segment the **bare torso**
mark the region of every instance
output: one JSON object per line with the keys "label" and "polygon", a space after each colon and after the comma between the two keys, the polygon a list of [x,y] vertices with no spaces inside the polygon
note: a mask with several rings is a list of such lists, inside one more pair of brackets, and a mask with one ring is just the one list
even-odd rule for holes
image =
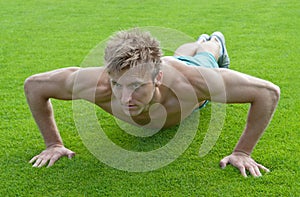
{"label": "bare torso", "polygon": [[108,74],[103,72],[98,81],[95,93],[95,98],[94,103],[107,112],[122,120],[135,125],[150,128],[164,128],[173,126],[179,123],[189,115],[200,105],[205,101],[199,100],[192,86],[187,79],[184,71],[190,68],[189,67],[176,61],[174,58],[166,57],[163,60],[162,72],[163,70],[163,82],[155,91],[153,101],[149,107],[149,109],[136,116],[132,117],[124,113],[118,100],[113,96]]}

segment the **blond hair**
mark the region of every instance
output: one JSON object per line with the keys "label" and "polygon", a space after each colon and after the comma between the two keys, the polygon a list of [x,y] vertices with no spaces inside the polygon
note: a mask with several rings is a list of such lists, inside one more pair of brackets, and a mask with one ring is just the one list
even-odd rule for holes
{"label": "blond hair", "polygon": [[149,32],[143,32],[139,29],[135,28],[127,31],[120,31],[115,34],[108,42],[105,50],[105,54],[104,58],[106,66],[108,73],[112,73],[138,66],[143,66],[152,67],[153,69],[152,77],[154,78],[160,70],[162,53],[159,43],[155,38],[153,38]]}

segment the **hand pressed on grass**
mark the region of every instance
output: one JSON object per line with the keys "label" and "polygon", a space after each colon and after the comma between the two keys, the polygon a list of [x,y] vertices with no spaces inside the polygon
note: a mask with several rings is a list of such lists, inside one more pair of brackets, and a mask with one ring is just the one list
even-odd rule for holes
{"label": "hand pressed on grass", "polygon": [[47,167],[51,167],[57,160],[64,156],[67,156],[70,160],[74,155],[75,157],[75,152],[72,151],[68,149],[61,145],[55,145],[49,147],[45,150],[43,151],[39,154],[33,157],[29,162],[30,163],[34,163],[33,166],[34,167],[41,167],[45,165],[46,165],[47,162],[49,162]]}
{"label": "hand pressed on grass", "polygon": [[257,177],[263,176],[261,175],[260,169],[264,170],[265,172],[269,172],[271,171],[262,165],[257,163],[248,155],[244,153],[239,152],[235,152],[230,155],[223,158],[220,162],[220,167],[223,168],[224,168],[228,165],[226,164],[230,164],[234,166],[240,170],[241,174],[245,177],[247,177],[246,170],[248,170],[252,176]]}

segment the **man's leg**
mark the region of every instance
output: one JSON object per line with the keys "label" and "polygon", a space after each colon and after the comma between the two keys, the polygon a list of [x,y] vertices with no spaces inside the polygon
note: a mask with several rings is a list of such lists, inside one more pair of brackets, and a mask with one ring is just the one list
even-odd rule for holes
{"label": "man's leg", "polygon": [[196,42],[192,42],[194,43],[187,43],[182,45],[177,48],[174,54],[174,56],[194,56],[196,53],[199,46],[200,45]]}
{"label": "man's leg", "polygon": [[230,58],[229,58],[225,43],[225,39],[224,35],[220,32],[215,32],[209,37],[212,39],[213,39],[217,40],[220,46],[220,55],[218,59],[217,60],[218,64],[220,68],[229,68],[230,62]]}
{"label": "man's leg", "polygon": [[193,56],[197,53],[203,52],[207,52],[211,53],[218,61],[218,59],[220,55],[220,45],[217,40],[217,39],[213,37],[211,40],[207,41],[203,40],[194,42],[192,43],[188,43],[184,44],[177,48],[174,54],[174,56]]}

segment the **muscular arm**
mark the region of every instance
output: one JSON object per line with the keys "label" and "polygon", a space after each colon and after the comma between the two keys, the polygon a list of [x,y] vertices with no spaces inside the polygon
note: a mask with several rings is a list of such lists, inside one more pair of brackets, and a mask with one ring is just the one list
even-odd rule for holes
{"label": "muscular arm", "polygon": [[271,120],[272,116],[275,111],[280,95],[280,91],[279,87],[270,82],[237,72],[234,71],[224,70],[221,74],[223,78],[225,86],[226,92],[226,103],[251,103],[247,119],[247,123],[245,127],[244,131],[234,151],[239,151],[250,155],[257,142]]}
{"label": "muscular arm", "polygon": [[[280,91],[279,87],[270,82],[231,70],[223,69],[215,69],[207,70],[207,69],[202,72],[202,76],[206,80],[202,80],[202,84],[205,88],[199,93],[205,95],[206,99],[218,102],[227,103],[250,103],[251,105],[249,111],[245,128],[231,156],[226,157],[220,162],[221,167],[225,167],[227,163],[231,163],[240,169],[241,173],[246,177],[245,168],[249,170],[252,175],[256,176],[260,176],[260,173],[257,167],[266,170],[266,168],[252,160],[250,162],[250,156],[255,146],[271,120],[273,114],[279,101]],[[249,157],[249,161],[241,160],[242,157]],[[203,83],[209,84],[206,87]]]}
{"label": "muscular arm", "polygon": [[[40,74],[34,75],[26,79],[24,87],[26,98],[32,114],[45,142],[46,148],[42,153],[34,157],[31,161],[36,163],[32,166],[39,167],[45,165],[49,161],[48,167],[61,157],[64,156],[72,157],[75,153],[70,150],[65,148],[54,119],[53,111],[50,99],[52,98],[56,99],[67,100],[83,98],[88,100],[89,94],[85,91],[89,91],[89,83],[93,83],[93,80],[86,80],[93,76],[93,74],[100,74],[92,70],[90,73],[89,69],[82,69],[73,67],[69,68],[60,69]],[[74,84],[77,72],[84,72],[81,76],[82,83],[74,88]],[[98,80],[97,76],[94,80]]]}
{"label": "muscular arm", "polygon": [[52,106],[50,100],[52,98],[68,100],[72,99],[72,87],[68,85],[67,81],[70,75],[75,72],[78,68],[69,68],[67,69],[62,69],[40,74],[34,75],[26,79],[24,86],[26,98],[32,114],[39,128],[43,137],[47,148],[54,145],[64,145],[60,136],[54,119]]}

